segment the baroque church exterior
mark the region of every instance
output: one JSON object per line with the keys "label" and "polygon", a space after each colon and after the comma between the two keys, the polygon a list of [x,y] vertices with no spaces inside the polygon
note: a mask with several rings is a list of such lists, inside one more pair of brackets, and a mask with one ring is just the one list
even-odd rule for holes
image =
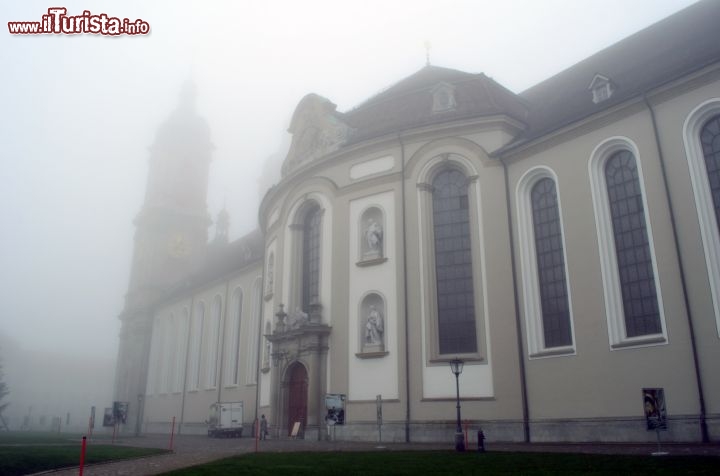
{"label": "baroque church exterior", "polygon": [[[382,441],[451,441],[455,430],[456,380],[447,363],[456,358],[465,362],[459,381],[463,419],[495,441],[654,441],[657,435],[648,431],[648,395],[667,418],[664,439],[676,441],[720,440],[720,161],[720,2],[702,1],[630,37],[517,95],[488,77],[429,65],[345,113],[327,99],[310,93],[296,107],[289,130],[293,137],[279,183],[267,192],[258,210],[260,229],[231,243],[227,238],[228,217],[221,213],[215,238],[208,243],[207,183],[212,147],[208,125],[194,112],[192,87],[185,88],[179,107],[160,129],[152,149],[145,202],[136,222],[135,252],[122,323],[114,399],[130,403],[124,432],[169,432],[173,419],[182,434],[206,433],[209,406],[216,402],[243,402],[245,436],[262,413],[268,417],[272,435],[286,438],[297,421],[304,438],[378,439],[378,408],[382,411]],[[328,418],[328,400],[342,406],[344,422]]]}

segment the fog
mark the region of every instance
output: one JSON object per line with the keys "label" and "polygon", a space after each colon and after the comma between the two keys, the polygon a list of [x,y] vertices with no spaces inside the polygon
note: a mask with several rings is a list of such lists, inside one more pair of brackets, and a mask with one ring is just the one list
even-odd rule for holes
{"label": "fog", "polygon": [[[95,1],[40,2],[35,0],[0,4],[0,176],[0,351],[12,402],[33,389],[17,379],[41,376],[41,372],[9,365],[19,360],[8,353],[42,356],[38,365],[94,361],[111,370],[117,349],[119,321],[129,277],[134,229],[132,222],[143,202],[150,146],[159,125],[176,107],[182,82],[191,78],[198,86],[197,108],[210,127],[214,149],[207,208],[213,218],[225,204],[231,218],[231,240],[257,227],[257,207],[264,190],[275,178],[290,139],[286,130],[297,102],[310,91],[331,99],[343,112],[424,66],[428,55],[433,65],[486,74],[514,92],[521,91],[634,32],[690,4],[693,0],[592,0],[402,1],[267,1],[263,2]],[[6,22],[39,20],[53,6],[66,7],[69,15],[96,14],[143,20],[151,26],[149,35],[10,35]],[[113,382],[95,379],[91,385],[107,387]]]}

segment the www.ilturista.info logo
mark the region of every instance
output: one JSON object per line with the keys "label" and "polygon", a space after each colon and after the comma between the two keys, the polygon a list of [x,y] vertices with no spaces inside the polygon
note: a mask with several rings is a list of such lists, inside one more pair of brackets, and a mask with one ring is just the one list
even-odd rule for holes
{"label": "www.ilturista.info logo", "polygon": [[150,31],[150,24],[140,19],[131,21],[127,18],[121,19],[117,17],[111,17],[104,13],[98,14],[93,14],[88,10],[83,11],[82,15],[68,16],[66,7],[52,7],[47,10],[47,14],[42,16],[42,20],[38,22],[26,21],[8,22],[8,27],[10,34],[95,34],[116,36],[121,35],[147,35]]}

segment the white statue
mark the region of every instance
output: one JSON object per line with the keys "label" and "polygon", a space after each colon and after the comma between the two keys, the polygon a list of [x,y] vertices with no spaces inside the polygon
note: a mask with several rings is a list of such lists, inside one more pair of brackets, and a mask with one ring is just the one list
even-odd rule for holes
{"label": "white statue", "polygon": [[266,283],[266,287],[265,294],[269,294],[273,292],[274,278],[274,256],[275,255],[271,254],[268,261],[268,266]]}
{"label": "white statue", "polygon": [[291,314],[290,325],[293,328],[298,328],[303,326],[309,322],[309,318],[308,314],[303,311],[298,307],[296,307],[295,311]]}
{"label": "white statue", "polygon": [[368,226],[365,232],[365,237],[368,247],[368,251],[375,253],[382,254],[382,247],[383,231],[381,225],[377,223],[374,219],[369,219]]}
{"label": "white statue", "polygon": [[270,365],[271,347],[271,342],[266,337],[265,344],[265,351],[264,349],[262,368],[265,369],[269,369]]}
{"label": "white statue", "polygon": [[370,305],[370,311],[367,318],[365,334],[365,340],[367,344],[379,345],[383,343],[384,321],[381,313],[376,308],[374,305]]}

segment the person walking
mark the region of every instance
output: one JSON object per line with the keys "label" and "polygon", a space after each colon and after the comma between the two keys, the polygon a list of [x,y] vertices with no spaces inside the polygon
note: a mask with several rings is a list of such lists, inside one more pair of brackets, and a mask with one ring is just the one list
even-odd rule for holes
{"label": "person walking", "polygon": [[264,441],[267,437],[268,433],[268,423],[266,418],[264,414],[261,416],[260,425],[260,439]]}

